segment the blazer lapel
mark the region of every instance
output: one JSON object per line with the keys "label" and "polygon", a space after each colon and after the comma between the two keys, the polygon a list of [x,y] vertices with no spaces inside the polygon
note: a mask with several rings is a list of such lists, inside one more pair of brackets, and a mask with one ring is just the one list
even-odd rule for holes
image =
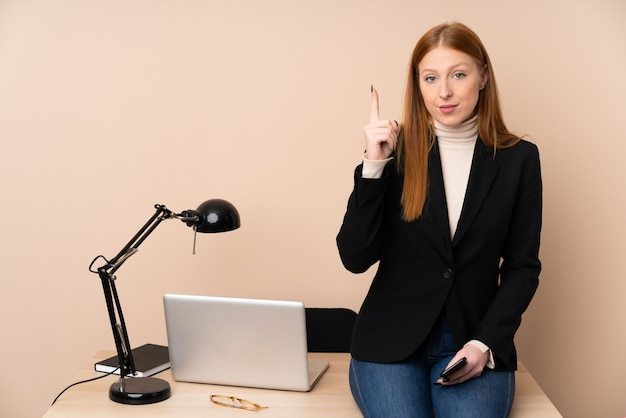
{"label": "blazer lapel", "polygon": [[493,157],[493,152],[478,137],[474,152],[473,159],[465,197],[461,213],[454,238],[452,242],[453,246],[460,242],[469,227],[480,211],[484,201],[487,197],[494,181],[499,170],[498,165]]}

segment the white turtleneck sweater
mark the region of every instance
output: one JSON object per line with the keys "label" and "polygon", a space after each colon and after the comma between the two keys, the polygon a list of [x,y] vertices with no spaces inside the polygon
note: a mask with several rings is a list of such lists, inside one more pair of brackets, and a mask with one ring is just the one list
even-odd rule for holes
{"label": "white turtleneck sweater", "polygon": [[478,135],[477,118],[476,116],[460,125],[452,127],[445,126],[435,121],[436,136],[438,141],[444,182],[450,230],[450,236],[454,237],[461,212],[467,187],[475,145]]}
{"label": "white turtleneck sweater", "polygon": [[[465,197],[476,141],[478,136],[477,115],[460,125],[452,127],[445,126],[435,121],[436,136],[438,141],[448,213],[450,232],[450,236],[454,237]],[[390,158],[383,160],[368,160],[364,154],[362,176],[364,178],[380,178],[387,163],[394,158]],[[493,354],[485,344],[477,340],[472,340],[467,343],[477,347],[484,353],[489,350],[490,358],[486,367],[495,368]]]}

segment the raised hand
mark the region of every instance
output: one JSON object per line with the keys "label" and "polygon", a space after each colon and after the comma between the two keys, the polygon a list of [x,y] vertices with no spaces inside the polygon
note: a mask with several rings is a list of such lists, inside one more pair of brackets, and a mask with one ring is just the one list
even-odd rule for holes
{"label": "raised hand", "polygon": [[400,131],[400,126],[397,121],[385,120],[379,120],[379,98],[377,90],[372,87],[371,89],[372,95],[372,102],[371,107],[370,120],[368,124],[364,126],[365,139],[366,145],[366,158],[370,160],[382,160],[388,158],[395,149],[397,144],[397,138]]}

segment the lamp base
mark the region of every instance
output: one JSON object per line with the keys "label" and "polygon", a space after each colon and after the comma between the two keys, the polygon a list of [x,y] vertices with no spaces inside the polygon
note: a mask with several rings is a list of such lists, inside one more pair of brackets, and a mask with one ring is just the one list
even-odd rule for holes
{"label": "lamp base", "polygon": [[171,395],[171,391],[169,383],[164,380],[152,377],[138,377],[134,378],[124,378],[122,383],[119,380],[111,385],[109,392],[109,397],[112,401],[124,404],[131,404],[136,405],[156,403],[168,399]]}

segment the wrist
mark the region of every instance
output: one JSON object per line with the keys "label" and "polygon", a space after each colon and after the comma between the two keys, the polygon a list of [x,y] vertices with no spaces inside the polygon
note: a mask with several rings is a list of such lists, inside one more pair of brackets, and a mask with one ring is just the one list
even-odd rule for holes
{"label": "wrist", "polygon": [[492,352],[487,345],[482,342],[478,340],[472,340],[465,344],[465,346],[470,345],[479,349],[482,354],[486,356],[486,367],[490,369],[495,369],[495,360]]}
{"label": "wrist", "polygon": [[367,154],[363,154],[363,163],[362,178],[371,178],[373,179],[382,177],[383,170],[387,164],[392,158],[388,158],[383,160],[372,160],[367,157]]}

